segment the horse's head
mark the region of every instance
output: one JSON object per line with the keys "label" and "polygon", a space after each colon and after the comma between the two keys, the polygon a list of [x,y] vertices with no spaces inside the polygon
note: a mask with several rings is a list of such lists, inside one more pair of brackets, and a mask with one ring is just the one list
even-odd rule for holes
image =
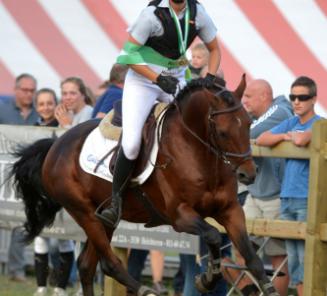
{"label": "horse's head", "polygon": [[251,122],[249,115],[243,107],[241,103],[241,99],[246,86],[245,75],[243,75],[241,82],[235,91],[231,92],[223,87],[214,92],[211,91],[212,97],[210,100],[210,106],[208,112],[208,129],[210,142],[212,146],[216,148],[226,164],[231,165],[236,172],[239,181],[247,185],[253,183],[256,175],[256,167],[253,161],[251,153],[250,139],[249,130]]}
{"label": "horse's head", "polygon": [[[214,154],[223,161],[223,163],[233,169],[236,173],[239,181],[245,184],[249,184],[254,181],[256,173],[256,168],[251,155],[251,149],[249,137],[249,129],[251,121],[247,113],[241,104],[241,100],[246,84],[245,79],[245,74],[237,88],[233,93],[221,85],[216,85],[209,90],[204,88],[199,88],[193,91],[188,101],[190,104],[182,105],[184,121],[189,128],[189,132],[195,137]],[[193,123],[190,117],[194,119],[195,112],[197,112],[197,126]],[[187,105],[194,107],[189,109]],[[202,118],[202,124],[200,124],[200,118]]]}

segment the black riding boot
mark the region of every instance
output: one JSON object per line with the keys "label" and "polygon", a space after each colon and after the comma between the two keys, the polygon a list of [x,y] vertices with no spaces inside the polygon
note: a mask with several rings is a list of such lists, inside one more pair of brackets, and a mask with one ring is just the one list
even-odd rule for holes
{"label": "black riding boot", "polygon": [[123,196],[125,190],[132,175],[132,172],[134,168],[135,160],[130,160],[125,156],[122,147],[118,154],[115,166],[113,178],[112,191],[112,196],[111,205],[103,210],[100,214],[97,214],[97,217],[106,225],[112,228],[116,228],[119,222],[121,217]]}

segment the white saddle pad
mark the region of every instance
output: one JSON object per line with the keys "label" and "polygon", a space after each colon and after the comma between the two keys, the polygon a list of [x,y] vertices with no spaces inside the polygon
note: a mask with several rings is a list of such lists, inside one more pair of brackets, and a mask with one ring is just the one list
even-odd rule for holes
{"label": "white saddle pad", "polygon": [[[94,171],[96,166],[99,162],[111,149],[117,145],[117,141],[111,140],[103,137],[98,127],[92,131],[86,139],[83,145],[80,155],[79,160],[81,168],[86,172],[90,174],[94,175],[111,182],[113,177],[109,169],[109,165],[112,155],[112,154],[103,161],[99,166],[96,171]],[[154,143],[149,159],[147,163],[144,171],[138,176],[131,181],[139,184],[143,184],[151,174],[154,168],[158,152],[158,138],[159,137],[155,136]],[[157,133],[157,129],[155,132]],[[160,132],[161,135],[161,129]]]}

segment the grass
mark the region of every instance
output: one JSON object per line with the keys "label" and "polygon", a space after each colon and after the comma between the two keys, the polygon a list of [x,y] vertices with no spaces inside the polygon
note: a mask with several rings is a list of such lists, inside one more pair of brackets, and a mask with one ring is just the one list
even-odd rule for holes
{"label": "grass", "polygon": [[[19,282],[10,281],[7,275],[0,275],[0,295],[3,296],[32,296],[33,294],[36,290],[36,280],[34,276],[28,276],[26,282],[21,283]],[[66,288],[69,296],[74,296],[78,290],[77,286],[73,287]],[[101,289],[100,285],[96,284],[95,287],[95,295],[101,295]],[[51,296],[52,290],[53,292],[53,287],[49,287],[48,291],[48,295]]]}
{"label": "grass", "polygon": [[11,281],[10,282],[8,277],[4,275],[0,275],[0,295],[5,296],[10,296],[33,295],[33,294],[35,290],[35,279],[33,278],[28,278],[28,280],[24,283],[19,283]]}
{"label": "grass", "polygon": [[[27,281],[23,283],[14,282],[9,280],[8,276],[0,274],[0,296],[32,296],[36,289],[36,281],[34,276],[30,275],[27,277]],[[67,292],[69,296],[74,296],[78,290],[78,286],[67,288]],[[103,295],[102,290],[99,284],[95,284],[95,295],[98,296]],[[169,281],[165,281],[165,285],[169,288],[169,296],[172,296],[173,294],[171,283],[170,279]],[[146,284],[151,285],[150,278],[145,277],[142,281]],[[48,291],[48,295],[51,296],[53,288],[49,287]],[[296,292],[290,290],[288,295],[296,295]],[[237,295],[236,293],[232,295]]]}
{"label": "grass", "polygon": [[[32,296],[36,289],[36,280],[34,276],[28,274],[26,282],[21,283],[12,281],[9,280],[8,276],[1,274],[0,277],[0,296]],[[67,292],[69,296],[74,296],[78,290],[78,286],[76,284],[75,287],[68,287]],[[102,290],[99,284],[95,284],[95,295],[98,296],[103,295]],[[169,281],[164,283],[170,291],[169,296],[173,295],[172,287],[171,286],[171,281]],[[144,277],[142,281],[145,284],[151,286],[151,282],[150,278]],[[53,287],[48,287],[48,296],[51,296],[52,290],[53,292]]]}

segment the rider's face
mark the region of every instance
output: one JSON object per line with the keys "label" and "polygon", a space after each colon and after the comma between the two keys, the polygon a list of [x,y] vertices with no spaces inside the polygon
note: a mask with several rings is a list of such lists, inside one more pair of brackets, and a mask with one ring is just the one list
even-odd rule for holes
{"label": "rider's face", "polygon": [[185,0],[170,0],[174,3],[177,4],[181,4],[185,2]]}

